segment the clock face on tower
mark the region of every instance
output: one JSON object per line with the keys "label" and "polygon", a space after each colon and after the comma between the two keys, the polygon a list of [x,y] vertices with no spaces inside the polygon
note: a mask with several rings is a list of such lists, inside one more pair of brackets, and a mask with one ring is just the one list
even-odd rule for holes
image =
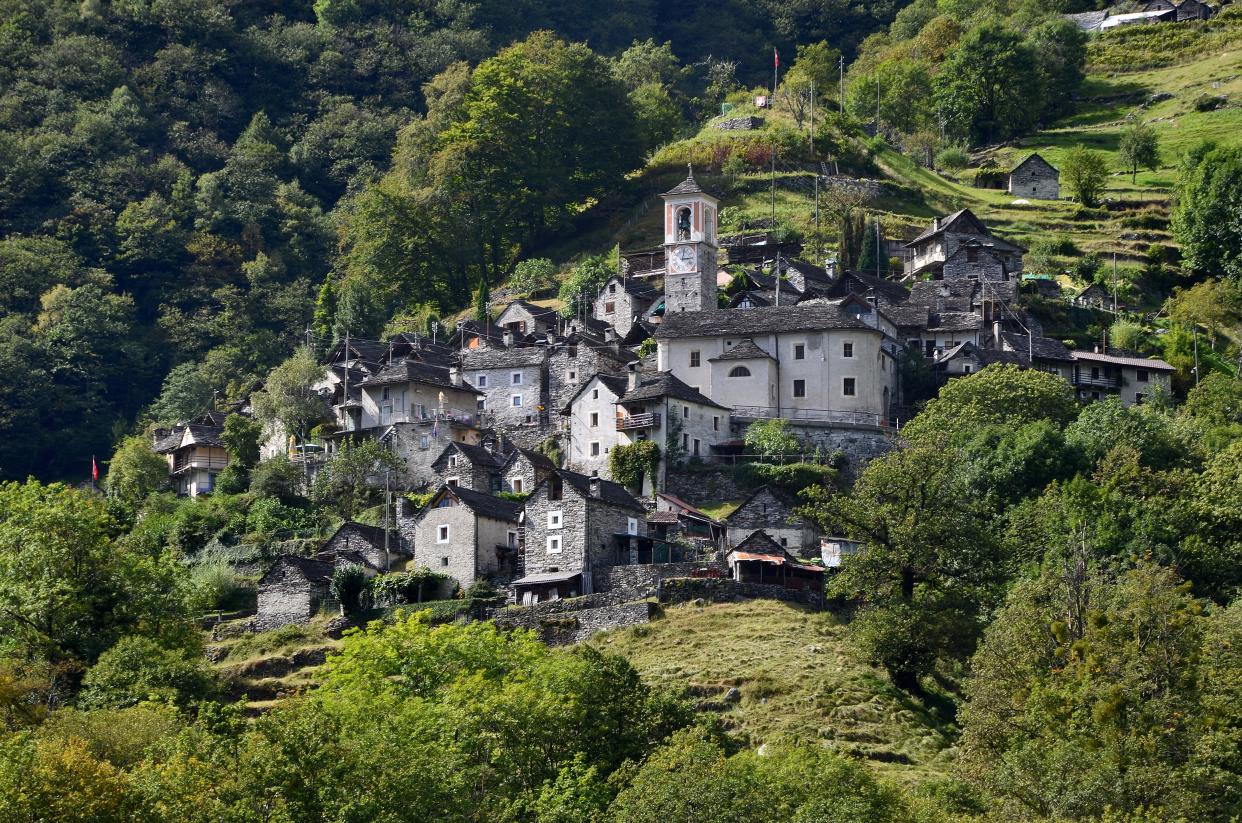
{"label": "clock face on tower", "polygon": [[684,245],[686,246],[680,246],[673,250],[670,256],[670,265],[673,271],[679,273],[692,271],[695,267],[696,261],[696,253],[692,246]]}

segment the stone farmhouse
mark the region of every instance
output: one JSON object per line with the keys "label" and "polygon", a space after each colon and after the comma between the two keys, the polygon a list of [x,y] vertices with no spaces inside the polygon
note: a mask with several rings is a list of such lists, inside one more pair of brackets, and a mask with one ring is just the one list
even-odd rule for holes
{"label": "stone farmhouse", "polygon": [[494,493],[503,489],[501,475],[508,455],[498,450],[494,441],[486,441],[483,446],[457,442],[449,444],[431,465],[437,484],[463,488],[484,493]]}
{"label": "stone farmhouse", "polygon": [[505,331],[506,345],[500,347],[486,346],[464,352],[461,357],[467,381],[480,395],[477,410],[488,425],[504,428],[518,442],[531,447],[548,434],[549,421],[546,406],[549,400],[547,390],[547,348],[536,345],[513,346],[511,332]]}
{"label": "stone farmhouse", "polygon": [[1017,278],[1022,273],[1022,257],[1026,250],[1017,245],[993,236],[982,222],[968,209],[963,209],[945,217],[935,217],[931,226],[905,245],[910,255],[905,264],[905,275],[917,277],[930,275],[931,279],[942,279],[944,264],[963,244],[972,241],[990,248],[1004,263],[1004,280]]}
{"label": "stone farmhouse", "polygon": [[504,491],[516,494],[527,494],[546,478],[554,474],[558,467],[550,458],[542,453],[515,447],[509,454],[501,470],[501,484]]}
{"label": "stone farmhouse", "polygon": [[760,529],[753,532],[743,539],[728,553],[726,560],[734,580],[743,583],[780,585],[785,588],[809,590],[818,593],[823,593],[825,567],[796,559],[764,530]]}
{"label": "stone farmhouse", "polygon": [[757,530],[761,529],[782,548],[804,556],[818,556],[820,536],[819,531],[815,524],[796,513],[797,502],[768,485],[757,489],[723,520],[727,529],[727,541],[730,546],[736,546]]}
{"label": "stone farmhouse", "polygon": [[388,530],[386,535],[384,528],[345,520],[324,544],[320,554],[337,558],[353,558],[359,564],[380,572],[400,570],[412,554],[397,530]]}
{"label": "stone farmhouse", "polygon": [[1118,396],[1124,406],[1139,405],[1157,393],[1167,396],[1171,390],[1171,377],[1175,368],[1163,360],[1122,353],[1110,353],[1097,348],[1093,351],[1072,351],[1073,369],[1071,380],[1079,399],[1083,401],[1100,400],[1108,396]]}
{"label": "stone farmhouse", "polygon": [[305,623],[317,614],[331,599],[329,592],[331,578],[335,567],[332,561],[282,554],[258,582],[257,610],[251,626],[254,631],[266,631],[290,624]]}
{"label": "stone farmhouse", "polygon": [[594,318],[607,324],[623,338],[629,334],[634,325],[647,316],[658,300],[660,293],[648,283],[632,278],[615,275],[604,283],[592,309]]}
{"label": "stone farmhouse", "polygon": [[517,602],[528,603],[558,597],[568,597],[595,592],[595,577],[614,565],[624,565],[637,550],[637,537],[646,535],[646,511],[639,500],[618,484],[596,477],[592,477],[561,469],[540,483],[524,503],[525,543],[521,578],[512,582]]}
{"label": "stone farmhouse", "polygon": [[1008,179],[1008,193],[1016,197],[1050,200],[1059,199],[1059,171],[1037,153],[1033,153],[1017,165],[1010,173]]}
{"label": "stone farmhouse", "polygon": [[404,530],[413,534],[414,564],[447,575],[464,589],[482,578],[502,583],[511,579],[519,557],[521,504],[461,486],[444,485],[438,490],[427,504],[404,523]]}
{"label": "stone farmhouse", "polygon": [[628,387],[627,378],[600,372],[587,380],[578,391],[562,409],[562,429],[566,434],[565,460],[567,468],[591,476],[609,476],[609,463],[611,451],[618,443],[617,403]]}

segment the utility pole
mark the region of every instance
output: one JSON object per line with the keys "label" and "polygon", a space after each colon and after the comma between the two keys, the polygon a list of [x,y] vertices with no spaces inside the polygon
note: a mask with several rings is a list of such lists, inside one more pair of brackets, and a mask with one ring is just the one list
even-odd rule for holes
{"label": "utility pole", "polygon": [[390,523],[390,511],[392,501],[390,487],[390,482],[391,470],[385,471],[385,492],[384,515],[384,540],[385,562],[385,572],[391,571],[391,562],[389,541],[391,528]]}
{"label": "utility pole", "polygon": [[814,145],[815,127],[815,109],[816,99],[814,78],[811,79],[810,144],[812,151],[812,156],[815,163],[814,176],[814,215],[816,259],[818,265],[821,252],[820,241],[819,204],[819,186],[820,168]]}
{"label": "utility pole", "polygon": [[877,213],[875,220],[876,234],[876,273],[877,277],[881,276],[881,245],[882,247],[880,221]]}
{"label": "utility pole", "polygon": [[876,103],[875,126],[875,136],[879,137],[880,131],[880,111],[881,95],[880,80],[877,72],[875,76],[876,86]]}
{"label": "utility pole", "polygon": [[844,113],[844,84],[843,80],[844,68],[844,57],[842,54],[839,58],[839,109],[841,113]]}
{"label": "utility pole", "polygon": [[1113,309],[1114,319],[1116,319],[1117,311],[1117,261],[1116,252],[1114,251],[1112,256],[1113,258],[1112,285]]}
{"label": "utility pole", "polygon": [[[771,209],[772,229],[775,230],[775,216],[776,194],[775,174],[776,166],[776,148],[774,142],[771,149]],[[775,107],[777,94],[779,63],[779,54],[774,47],[774,67],[772,101],[772,106]]]}
{"label": "utility pole", "polygon": [[1200,370],[1198,348],[1197,323],[1196,325],[1192,326],[1193,337],[1194,367],[1195,383],[1197,387],[1200,379]]}

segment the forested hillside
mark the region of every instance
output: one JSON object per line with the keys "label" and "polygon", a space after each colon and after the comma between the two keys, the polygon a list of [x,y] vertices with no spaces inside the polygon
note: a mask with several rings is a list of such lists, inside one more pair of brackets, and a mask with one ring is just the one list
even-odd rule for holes
{"label": "forested hillside", "polygon": [[[238,399],[305,334],[315,297],[331,273],[369,264],[383,269],[394,290],[414,284],[413,302],[434,301],[439,312],[458,308],[574,210],[642,163],[642,150],[715,106],[738,81],[757,82],[770,66],[773,48],[827,37],[847,51],[893,17],[898,4],[698,2],[659,4],[645,0],[591,4],[528,2],[233,2],[229,0],[13,0],[0,7],[0,359],[11,378],[0,391],[0,476],[84,477],[92,454],[103,457],[157,394],[170,368],[176,402],[155,416],[199,411],[213,398]],[[487,95],[543,70],[554,74],[534,92],[566,109],[564,142],[538,140],[531,155],[512,154],[541,117],[533,101]],[[324,297],[374,334],[405,299],[344,294]],[[394,166],[421,195],[392,202],[383,188],[356,202],[369,183]],[[566,41],[553,45],[546,34],[475,75],[474,66],[540,28]],[[382,235],[391,230],[410,232],[425,243],[394,258]],[[525,111],[527,123],[501,125],[488,106]],[[369,210],[402,223],[394,229],[364,219]],[[339,251],[357,245],[362,262],[341,262]],[[353,233],[355,210],[364,214],[360,236]]]}

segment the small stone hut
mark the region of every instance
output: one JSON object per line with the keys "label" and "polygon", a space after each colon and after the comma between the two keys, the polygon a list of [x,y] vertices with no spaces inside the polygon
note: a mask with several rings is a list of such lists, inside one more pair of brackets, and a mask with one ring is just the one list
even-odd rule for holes
{"label": "small stone hut", "polygon": [[330,598],[330,583],[334,568],[333,562],[292,555],[281,555],[258,583],[257,612],[251,623],[253,631],[267,631],[284,625],[307,623]]}
{"label": "small stone hut", "polygon": [[1013,196],[1049,200],[1059,199],[1059,170],[1042,158],[1037,152],[1029,156],[1016,166],[1010,173],[1008,181],[1008,193]]}

